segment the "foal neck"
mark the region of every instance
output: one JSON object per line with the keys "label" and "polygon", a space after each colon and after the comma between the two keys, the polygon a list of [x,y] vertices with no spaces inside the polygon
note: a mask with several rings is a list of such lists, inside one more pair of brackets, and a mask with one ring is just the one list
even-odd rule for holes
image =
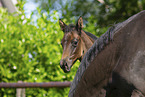
{"label": "foal neck", "polygon": [[94,40],[83,31],[82,31],[81,35],[82,43],[82,48],[83,52],[82,50],[82,56],[80,60],[80,62],[83,58],[85,54],[89,49],[89,47],[90,49],[93,44],[95,40]]}

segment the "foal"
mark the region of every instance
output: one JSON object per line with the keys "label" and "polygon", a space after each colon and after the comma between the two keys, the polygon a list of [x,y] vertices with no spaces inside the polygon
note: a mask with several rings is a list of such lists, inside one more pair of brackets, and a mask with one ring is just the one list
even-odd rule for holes
{"label": "foal", "polygon": [[80,17],[77,22],[76,25],[71,24],[67,25],[61,20],[59,20],[59,22],[61,29],[64,33],[63,39],[62,39],[61,43],[63,50],[63,52],[62,57],[60,62],[60,66],[63,70],[66,73],[70,71],[71,69],[71,68],[76,61],[79,60],[81,61],[83,58],[83,57],[88,50],[93,44],[94,42],[97,38],[96,36],[88,32],[82,30],[83,26],[83,21],[82,17]]}

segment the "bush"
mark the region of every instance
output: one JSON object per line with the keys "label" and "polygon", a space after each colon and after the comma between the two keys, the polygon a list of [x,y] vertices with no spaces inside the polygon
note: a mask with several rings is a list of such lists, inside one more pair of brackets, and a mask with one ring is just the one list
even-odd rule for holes
{"label": "bush", "polygon": [[[60,69],[59,62],[61,58],[62,49],[60,43],[61,39],[63,35],[63,31],[62,33],[59,26],[58,21],[56,17],[58,17],[57,12],[53,11],[55,12],[49,17],[53,17],[53,23],[51,19],[46,18],[45,14],[41,14],[41,13],[37,16],[39,16],[37,20],[37,26],[33,26],[35,25],[31,22],[31,19],[27,19],[23,13],[18,16],[14,17],[13,15],[8,15],[7,11],[6,10],[1,8],[0,11],[0,30],[1,28],[0,35],[0,81],[3,82],[16,82],[20,80],[24,82],[39,82],[60,81],[71,81],[73,78],[75,73],[77,66],[73,68],[76,68],[71,73],[67,74],[66,74]],[[69,90],[69,88],[61,89],[57,89],[54,88],[50,89],[26,89],[26,93],[27,97],[40,97],[45,95],[45,96],[49,95],[49,97],[58,97],[63,97],[67,95]],[[11,97],[15,97],[15,92],[17,92],[13,89],[1,89],[0,92],[1,92],[1,96],[11,95]]]}
{"label": "bush", "polygon": [[[22,4],[20,2],[18,6],[21,10],[21,14],[20,12],[19,15],[14,17],[14,16],[7,13],[6,9],[4,9],[0,8],[0,82],[17,82],[20,80],[24,82],[40,82],[61,81],[72,81],[74,77],[78,67],[78,65],[74,65],[73,68],[70,73],[67,74],[62,71],[59,65],[59,62],[61,58],[62,50],[62,46],[61,48],[60,42],[63,36],[63,32],[61,30],[59,26],[58,19],[58,15],[57,11],[53,11],[53,13],[49,15],[49,12],[45,13],[41,13],[41,9],[38,9],[37,20],[36,22],[33,22],[32,15],[30,18],[26,18],[24,12]],[[69,88],[63,88],[59,89],[57,88],[41,89],[39,88],[35,89],[29,88],[31,89],[26,89],[26,96],[29,97],[44,97],[42,96],[51,97],[67,97],[69,90]],[[0,96],[3,97],[15,97],[16,90],[14,89],[6,89],[2,88],[1,90],[0,88]],[[88,31],[93,32],[93,33],[98,35],[99,36],[100,35],[94,32],[94,28],[95,27],[91,26],[89,28],[88,26]],[[67,18],[66,20],[63,20],[66,22]],[[103,29],[103,31],[101,33],[105,31]],[[98,30],[96,31],[99,31],[99,27]],[[86,30],[87,32],[87,27]]]}

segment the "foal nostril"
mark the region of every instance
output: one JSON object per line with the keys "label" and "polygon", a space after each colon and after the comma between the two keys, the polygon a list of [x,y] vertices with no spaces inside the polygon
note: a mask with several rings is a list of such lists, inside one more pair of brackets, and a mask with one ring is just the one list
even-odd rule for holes
{"label": "foal nostril", "polygon": [[63,71],[67,73],[68,71],[69,73],[70,69],[69,65],[68,65],[66,60],[61,60],[60,62],[60,66],[63,70]]}
{"label": "foal nostril", "polygon": [[65,60],[61,60],[60,62],[60,66],[63,70],[65,67],[66,65],[67,67],[67,64]]}

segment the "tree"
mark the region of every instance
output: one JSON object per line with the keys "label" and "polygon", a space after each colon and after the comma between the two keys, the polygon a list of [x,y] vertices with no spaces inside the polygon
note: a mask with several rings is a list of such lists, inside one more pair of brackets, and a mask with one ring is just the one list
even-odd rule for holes
{"label": "tree", "polygon": [[[17,7],[18,7],[20,12],[19,15],[15,16],[15,17],[11,14],[8,13],[6,9],[0,8],[0,16],[1,14],[0,21],[0,82],[17,82],[20,80],[24,82],[40,82],[61,81],[70,81],[73,79],[75,72],[77,69],[78,65],[75,65],[71,73],[67,74],[64,73],[61,69],[59,65],[59,63],[61,56],[62,49],[60,44],[61,38],[62,40],[63,33],[60,28],[59,25],[57,18],[58,16],[57,11],[54,11],[50,16],[51,20],[47,18],[46,13],[41,13],[41,9],[38,9],[38,14],[35,14],[37,17],[38,15],[36,25],[38,26],[35,26],[31,17],[30,18],[26,18],[23,8],[24,2],[20,1],[19,0]],[[67,97],[68,92],[70,88],[63,88],[59,89],[57,88],[41,89],[37,88],[39,89],[26,89],[26,96],[29,97],[45,97],[43,96],[52,97]],[[5,89],[1,88],[0,91],[0,97],[5,97],[9,96],[11,97],[15,97],[15,89]]]}
{"label": "tree", "polygon": [[35,2],[39,2],[40,6],[43,10],[43,11],[50,10],[54,10],[54,9],[59,11],[62,15],[62,17],[68,19],[66,20],[70,20],[71,19],[69,18],[74,16],[78,18],[78,16],[83,16],[85,19],[86,20],[92,16],[92,21],[88,21],[91,22],[96,21],[96,24],[93,25],[100,25],[100,27],[102,27],[107,26],[111,24],[111,25],[117,22],[120,22],[139,12],[140,11],[145,9],[145,1],[143,0],[131,0],[133,1],[128,0],[124,1],[125,0],[65,0],[67,1],[61,0],[43,0],[41,1],[35,0]]}

